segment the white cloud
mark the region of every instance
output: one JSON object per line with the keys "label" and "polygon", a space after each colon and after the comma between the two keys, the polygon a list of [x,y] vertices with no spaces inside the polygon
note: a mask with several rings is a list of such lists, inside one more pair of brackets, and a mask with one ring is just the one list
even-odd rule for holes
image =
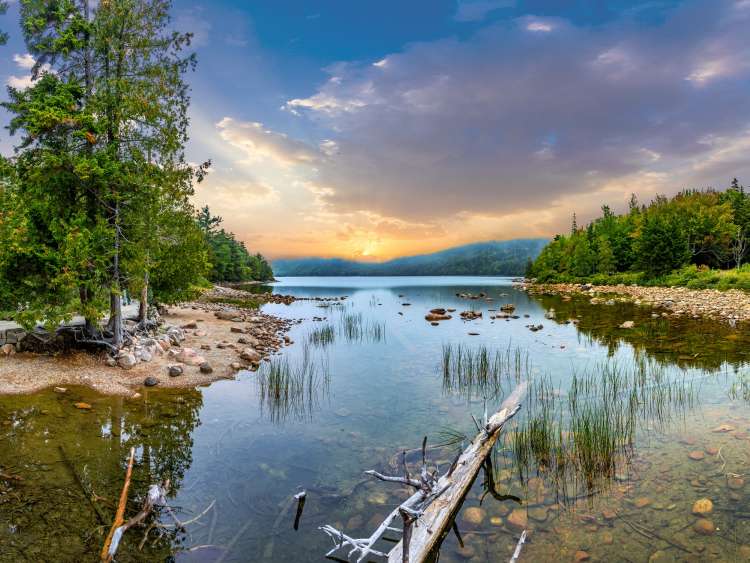
{"label": "white cloud", "polygon": [[546,23],[542,21],[530,21],[526,26],[526,30],[534,32],[550,32],[553,30],[553,26],[549,23]]}
{"label": "white cloud", "polygon": [[215,125],[222,139],[245,153],[250,161],[255,162],[269,159],[278,164],[285,166],[300,164],[310,164],[319,159],[320,155],[318,151],[304,143],[290,138],[284,134],[273,131],[264,127],[263,123],[237,121],[229,117],[225,117]]}
{"label": "white cloud", "polygon": [[23,54],[13,54],[13,60],[19,68],[27,70],[31,70],[36,62],[33,56],[28,53]]}

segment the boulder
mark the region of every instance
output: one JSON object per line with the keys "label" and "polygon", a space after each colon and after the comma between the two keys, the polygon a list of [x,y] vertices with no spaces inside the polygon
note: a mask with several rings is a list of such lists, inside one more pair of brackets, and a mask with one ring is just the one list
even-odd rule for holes
{"label": "boulder", "polygon": [[240,355],[241,359],[249,362],[256,363],[260,362],[261,358],[261,354],[252,348],[244,348]]}
{"label": "boulder", "polygon": [[429,322],[436,322],[444,320],[449,320],[453,317],[451,315],[445,314],[428,313],[425,317],[425,319]]}
{"label": "boulder", "polygon": [[131,369],[136,365],[137,361],[135,355],[129,352],[125,352],[118,355],[117,360],[117,365],[123,369],[127,370]]}
{"label": "boulder", "polygon": [[171,377],[177,377],[183,374],[184,372],[182,366],[176,365],[171,365],[168,369],[168,375]]}

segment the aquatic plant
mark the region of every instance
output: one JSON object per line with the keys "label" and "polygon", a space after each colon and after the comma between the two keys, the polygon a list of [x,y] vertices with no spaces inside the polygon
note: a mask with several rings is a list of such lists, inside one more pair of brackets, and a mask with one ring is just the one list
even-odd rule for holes
{"label": "aquatic plant", "polygon": [[272,358],[261,366],[258,372],[257,379],[261,410],[268,413],[271,422],[282,422],[288,418],[308,419],[319,406],[320,399],[329,392],[330,374],[326,361],[314,361],[311,356],[309,347],[306,343],[303,347],[302,357],[298,363],[292,364],[287,356]]}
{"label": "aquatic plant", "polygon": [[329,324],[326,324],[320,327],[315,327],[308,335],[307,341],[312,345],[316,347],[325,347],[331,344],[335,341],[335,329],[333,325]]}
{"label": "aquatic plant", "polygon": [[695,380],[669,374],[655,362],[637,361],[631,369],[624,369],[615,362],[610,361],[597,366],[594,370],[583,374],[573,374],[566,392],[556,389],[549,375],[535,377],[531,383],[526,404],[526,417],[505,437],[505,445],[512,452],[514,464],[522,481],[534,472],[554,481],[561,502],[594,492],[608,485],[620,469],[627,467],[632,456],[636,431],[645,424],[664,427],[696,404]]}
{"label": "aquatic plant", "polygon": [[358,313],[345,313],[340,317],[339,332],[347,342],[360,342],[364,341],[371,342],[379,342],[385,339],[385,324],[380,322],[372,321],[364,322],[362,312]]}
{"label": "aquatic plant", "polygon": [[471,347],[461,344],[443,344],[440,369],[443,377],[443,391],[447,393],[457,393],[469,399],[482,397],[486,399],[495,399],[507,393],[510,383],[514,383],[527,376],[530,371],[530,362],[527,353],[510,345],[504,350],[492,351],[485,346]]}

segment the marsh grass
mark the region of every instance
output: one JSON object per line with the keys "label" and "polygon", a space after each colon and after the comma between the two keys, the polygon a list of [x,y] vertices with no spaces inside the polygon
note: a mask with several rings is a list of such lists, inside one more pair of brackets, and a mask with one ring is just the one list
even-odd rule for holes
{"label": "marsh grass", "polygon": [[525,405],[526,415],[503,440],[512,453],[521,480],[535,472],[554,481],[561,502],[607,487],[618,471],[628,468],[634,449],[635,434],[639,428],[665,427],[677,418],[682,417],[696,404],[697,391],[695,380],[667,374],[657,363],[640,361],[629,369],[623,369],[614,362],[608,362],[587,373],[572,375],[567,393],[555,389],[549,376],[537,376],[531,383]]}
{"label": "marsh grass", "polygon": [[364,322],[362,312],[358,313],[345,313],[341,315],[339,323],[339,334],[348,342],[380,342],[385,340],[385,324],[380,322],[372,321]]}
{"label": "marsh grass", "polygon": [[455,393],[470,399],[477,398],[496,399],[509,391],[510,385],[527,377],[530,372],[530,361],[527,353],[510,345],[504,350],[491,350],[485,346],[471,347],[461,344],[444,344],[442,348],[441,363],[441,370],[443,378],[443,392],[448,393]]}
{"label": "marsh grass", "polygon": [[257,377],[259,397],[262,411],[267,412],[271,422],[278,423],[290,418],[301,420],[309,419],[319,407],[321,399],[327,397],[330,381],[330,374],[327,361],[315,361],[311,356],[309,346],[304,344],[302,357],[298,363],[292,364],[288,357],[275,357],[260,366]]}
{"label": "marsh grass", "polygon": [[317,348],[323,348],[332,344],[335,340],[335,329],[333,325],[329,324],[324,325],[319,327],[315,327],[308,335],[307,341],[313,346]]}

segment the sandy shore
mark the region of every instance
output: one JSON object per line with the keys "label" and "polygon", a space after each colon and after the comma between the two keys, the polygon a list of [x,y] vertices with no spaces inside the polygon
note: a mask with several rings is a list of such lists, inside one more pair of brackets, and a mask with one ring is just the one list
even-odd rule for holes
{"label": "sandy shore", "polygon": [[[233,378],[239,368],[253,368],[252,364],[239,357],[246,346],[237,340],[251,340],[257,343],[259,355],[265,357],[289,342],[283,336],[293,322],[252,311],[238,311],[236,320],[223,320],[216,317],[215,310],[227,308],[214,305],[197,305],[172,308],[163,318],[165,325],[183,327],[185,339],[176,350],[192,348],[209,363],[213,371],[203,374],[198,366],[179,362],[167,352],[155,355],[150,362],[140,362],[131,369],[107,366],[105,354],[95,355],[84,352],[76,352],[54,356],[29,353],[20,353],[10,356],[0,356],[0,394],[14,394],[29,393],[49,387],[64,387],[70,385],[83,385],[107,395],[134,396],[142,388],[147,377],[155,377],[159,387],[186,388],[207,384],[218,379]],[[172,365],[180,365],[184,371],[182,375],[171,377],[168,372]]]}
{"label": "sandy shore", "polygon": [[711,289],[695,290],[682,287],[649,287],[630,285],[616,285],[594,286],[587,284],[524,284],[520,287],[533,294],[579,294],[590,296],[592,303],[607,303],[612,296],[619,296],[633,302],[654,307],[661,310],[665,315],[684,316],[697,318],[705,317],[732,323],[750,321],[750,294],[739,290],[722,291]]}

